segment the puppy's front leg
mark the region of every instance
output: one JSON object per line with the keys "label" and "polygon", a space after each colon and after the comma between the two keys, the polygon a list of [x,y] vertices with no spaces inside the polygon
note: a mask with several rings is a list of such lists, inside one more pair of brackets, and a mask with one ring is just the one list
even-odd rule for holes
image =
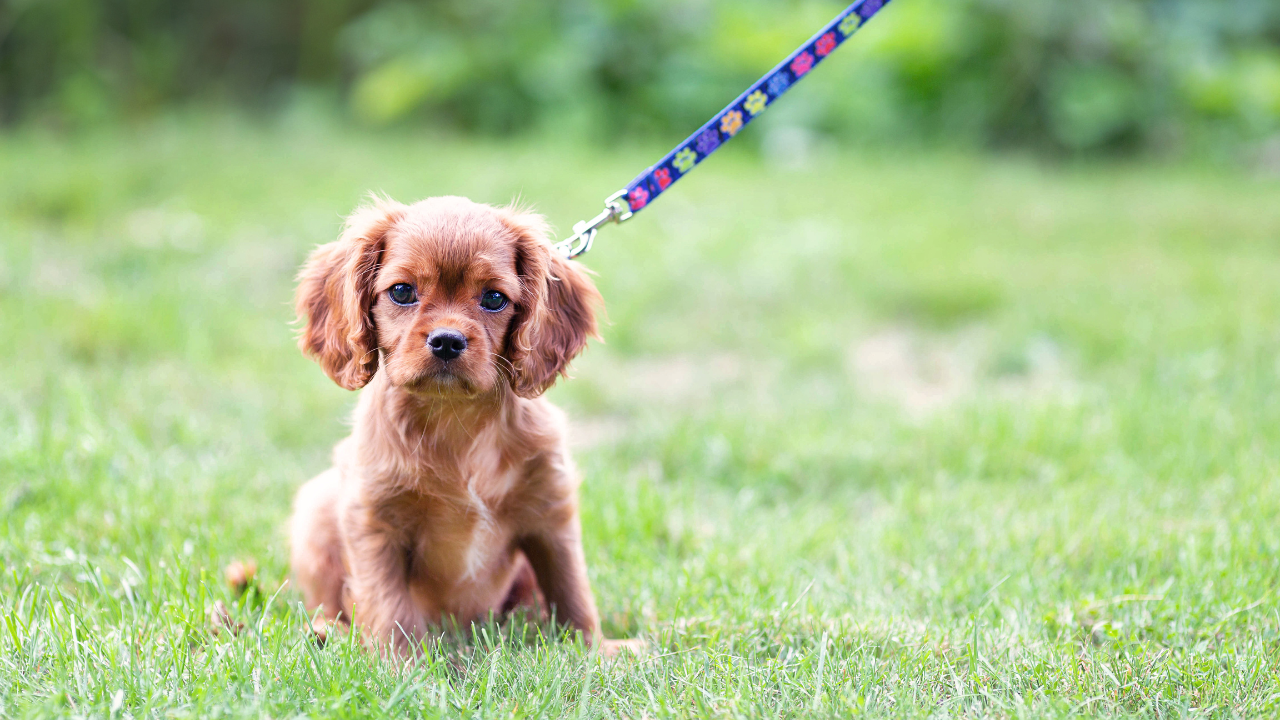
{"label": "puppy's front leg", "polygon": [[425,627],[424,619],[413,603],[408,584],[409,554],[406,543],[376,521],[366,509],[354,508],[344,515],[343,527],[350,567],[350,585],[353,621],[364,627],[374,641],[390,644],[393,651],[402,652],[419,639]]}
{"label": "puppy's front leg", "polygon": [[539,586],[547,602],[554,608],[556,619],[582,632],[585,641],[591,646],[602,640],[598,616],[589,582],[582,548],[580,522],[575,513],[563,523],[528,535],[521,539],[520,546],[533,568]]}

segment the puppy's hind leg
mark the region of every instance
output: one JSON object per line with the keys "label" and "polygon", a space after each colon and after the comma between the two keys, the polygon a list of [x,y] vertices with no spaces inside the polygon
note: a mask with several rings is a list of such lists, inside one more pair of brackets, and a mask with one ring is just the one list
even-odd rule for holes
{"label": "puppy's hind leg", "polygon": [[290,523],[291,561],[294,576],[304,596],[305,607],[312,613],[319,607],[323,621],[345,620],[342,605],[345,577],[337,517],[337,511],[340,476],[336,468],[331,468],[312,479],[300,488],[295,498],[293,515]]}
{"label": "puppy's hind leg", "polygon": [[537,619],[545,619],[546,613],[546,603],[537,585],[537,579],[532,567],[523,552],[517,552],[517,568],[513,574],[513,578],[500,608],[500,614],[505,616],[522,609],[534,612]]}

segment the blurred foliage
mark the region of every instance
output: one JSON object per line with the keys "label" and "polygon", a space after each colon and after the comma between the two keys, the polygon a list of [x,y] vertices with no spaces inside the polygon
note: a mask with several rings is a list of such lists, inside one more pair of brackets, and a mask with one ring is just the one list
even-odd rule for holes
{"label": "blurred foliage", "polygon": [[[0,0],[0,121],[31,119],[74,127],[147,114],[176,102],[228,101],[266,109],[329,101],[369,125],[430,122],[486,133],[546,131],[600,138],[635,132],[680,133],[691,130],[836,13],[843,3],[812,0],[573,0],[551,4],[529,0],[221,0]],[[898,0],[787,104],[781,123],[868,140],[945,138],[991,146],[1016,145],[1069,151],[1176,150],[1195,144],[1252,141],[1280,133],[1280,2],[1265,0]]]}

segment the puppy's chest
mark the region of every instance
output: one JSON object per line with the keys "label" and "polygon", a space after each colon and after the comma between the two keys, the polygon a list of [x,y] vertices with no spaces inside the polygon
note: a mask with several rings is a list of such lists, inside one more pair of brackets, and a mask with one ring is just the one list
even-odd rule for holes
{"label": "puppy's chest", "polygon": [[517,532],[510,507],[520,501],[514,473],[501,476],[444,478],[431,478],[425,492],[402,499],[410,516],[403,518],[412,529],[410,539],[414,565],[419,573],[439,582],[454,583],[478,580],[504,563],[502,558],[510,556]]}

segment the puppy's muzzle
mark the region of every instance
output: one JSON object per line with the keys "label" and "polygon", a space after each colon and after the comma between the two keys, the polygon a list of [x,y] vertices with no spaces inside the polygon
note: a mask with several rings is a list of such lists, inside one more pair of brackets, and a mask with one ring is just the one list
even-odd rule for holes
{"label": "puppy's muzzle", "polygon": [[434,356],[445,361],[457,358],[466,350],[468,344],[465,336],[457,330],[450,328],[439,328],[432,331],[427,338],[427,345],[431,350]]}

